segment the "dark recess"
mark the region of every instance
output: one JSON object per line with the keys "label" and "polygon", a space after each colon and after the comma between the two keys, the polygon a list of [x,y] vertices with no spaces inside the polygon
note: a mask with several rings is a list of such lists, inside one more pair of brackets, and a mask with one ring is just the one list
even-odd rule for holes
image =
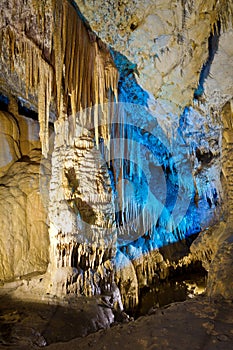
{"label": "dark recess", "polygon": [[214,29],[214,32],[210,34],[209,38],[208,39],[208,56],[207,60],[203,66],[200,75],[199,83],[197,88],[194,93],[194,98],[196,99],[201,98],[201,97],[204,93],[204,83],[206,79],[210,76],[210,69],[214,59],[216,53],[217,53],[219,45],[220,34],[221,30],[221,25],[219,21],[218,21]]}
{"label": "dark recess", "polygon": [[0,94],[0,110],[4,111],[8,111],[9,99],[8,97],[1,93]]}
{"label": "dark recess", "polygon": [[31,119],[38,121],[38,113],[30,109],[23,105],[23,104],[19,99],[18,101],[18,112],[19,114]]}

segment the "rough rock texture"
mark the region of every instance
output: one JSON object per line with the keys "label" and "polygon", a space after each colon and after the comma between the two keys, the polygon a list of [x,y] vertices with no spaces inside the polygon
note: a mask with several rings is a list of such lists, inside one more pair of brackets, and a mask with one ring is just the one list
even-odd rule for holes
{"label": "rough rock texture", "polygon": [[42,201],[40,193],[39,179],[41,154],[39,135],[39,123],[17,114],[12,115],[8,112],[1,112],[0,117],[2,128],[1,127],[2,135],[1,140],[2,144],[1,153],[1,176],[0,193],[1,203],[0,220],[1,224],[0,237],[1,244],[0,253],[1,268],[0,275],[0,280],[7,280],[22,276],[30,273],[46,271],[48,262],[48,247],[49,241],[48,237],[47,214]]}
{"label": "rough rock texture", "polygon": [[65,350],[88,349],[92,347],[96,349],[106,349],[110,348],[113,350],[121,349],[130,350],[133,348],[141,350],[154,349],[191,349],[189,348],[211,350],[216,349],[225,349],[230,350],[232,347],[233,334],[232,311],[232,303],[223,302],[209,303],[209,300],[203,299],[188,301],[181,303],[175,303],[169,307],[152,310],[151,315],[139,318],[134,322],[123,325],[121,324],[106,330],[102,330],[83,339],[80,338],[74,339],[66,344],[62,343],[51,344],[47,349],[60,349]]}
{"label": "rough rock texture", "polygon": [[[50,119],[54,120],[53,111],[57,112],[56,118],[66,116],[71,112],[74,116],[78,110],[96,104],[103,103],[113,95],[117,93],[116,88],[118,76],[106,47],[95,35],[88,30],[72,5],[68,2],[49,0],[42,4],[32,0],[21,5],[20,1],[8,1],[2,3],[1,30],[1,83],[3,91],[21,97],[38,110],[38,117],[40,124],[40,134],[43,154],[47,156],[49,132],[48,124]],[[98,143],[98,134],[96,138]]]}
{"label": "rough rock texture", "polygon": [[[69,176],[72,165],[64,164],[67,168],[61,175],[66,179],[63,192],[59,193],[51,208],[49,217],[52,222],[47,221],[49,198],[48,194],[50,177],[48,162],[42,158],[40,148],[45,156],[51,155],[49,125],[55,119],[66,120],[71,111],[75,119],[76,112],[96,104],[100,104],[117,99],[117,84],[118,74],[107,48],[84,24],[73,6],[69,2],[49,1],[43,4],[33,1],[23,3],[10,1],[1,3],[1,91],[9,101],[4,107],[13,115],[5,113],[2,117],[3,128],[1,129],[3,148],[1,152],[1,174],[7,176],[1,178],[6,215],[2,210],[2,219],[1,234],[7,236],[2,247],[3,268],[1,272],[4,279],[39,270],[45,270],[48,262],[48,245],[47,222],[50,227],[51,242],[54,237],[54,207],[57,203],[62,214],[61,198],[70,202],[72,191],[72,180]],[[90,287],[86,289],[86,294],[100,293],[98,279],[105,278],[105,270],[112,271],[111,262],[112,252],[105,254],[103,242],[97,249],[102,251],[95,262],[95,247],[87,267],[85,255],[90,248],[78,246],[79,241],[75,242],[75,252],[69,252],[56,246],[67,242],[68,246],[74,244],[66,237],[63,243],[58,238],[56,243],[51,243],[51,251],[58,248],[59,254],[50,254],[51,264],[54,268],[71,266],[71,261],[77,265],[82,255],[83,280],[90,280]],[[73,231],[71,235],[77,234],[75,214],[81,208],[85,220],[90,224],[104,225],[105,217],[100,217],[97,208],[96,219],[92,216],[92,207],[89,214],[82,205],[86,199],[81,197],[79,191],[83,192],[87,181],[83,181],[80,188],[75,185],[78,195],[68,207],[67,211],[73,211]],[[103,138],[107,144],[109,137],[109,131],[105,124],[106,120],[112,114],[107,111],[101,112],[103,126],[99,127],[99,112],[97,108],[93,116],[92,128],[96,131],[87,140],[92,150],[94,142],[98,149],[99,138]],[[13,177],[18,186],[16,195],[20,201],[19,193],[24,192],[21,207],[17,212],[18,222],[12,218],[16,203],[12,194],[7,201],[6,196],[11,179],[14,187]],[[97,164],[95,188],[90,191],[100,193],[106,185],[106,195],[109,199],[106,169],[99,173]],[[18,115],[18,103],[22,104],[29,117],[38,119],[40,128],[38,130],[38,122],[23,118],[14,120]],[[94,291],[93,273],[90,267],[101,270],[96,278],[97,292]],[[80,144],[80,158],[84,158],[86,141],[81,139]],[[97,149],[91,156],[90,162],[95,166],[96,156],[101,157]],[[101,198],[101,206],[111,207],[111,200]],[[21,248],[12,255],[18,240]],[[53,201],[53,178],[51,184],[51,204]],[[15,228],[6,231],[9,221]],[[55,183],[58,191],[63,181]],[[34,255],[34,263],[29,257],[31,251]],[[62,134],[60,140],[65,141],[67,136]],[[83,173],[88,169],[83,161]],[[59,255],[60,253],[68,256],[63,260]],[[24,163],[13,163],[20,158]],[[25,171],[24,162],[30,162]],[[62,226],[57,230],[63,235]],[[52,174],[56,173],[56,166],[53,167]],[[33,197],[32,191],[36,191],[37,197]],[[63,225],[67,234],[66,220]],[[36,151],[41,158],[35,158]],[[32,202],[36,217],[32,212]],[[40,164],[41,166],[41,176],[39,180]],[[27,172],[34,174],[29,178]],[[89,178],[90,187],[93,178]],[[82,284],[80,293],[84,293]],[[36,136],[37,145],[33,144]],[[52,165],[56,163],[55,155]],[[42,208],[41,201],[47,209]],[[33,239],[31,231],[35,231]],[[21,172],[25,172],[25,179]],[[41,143],[38,138],[39,131]],[[38,115],[33,111],[38,111]]]}
{"label": "rough rock texture", "polygon": [[219,19],[223,30],[232,19],[232,1],[223,1],[219,2],[212,0],[207,3],[202,1],[139,1],[135,0],[115,1],[94,1],[82,2],[76,1],[81,11],[95,32],[116,51],[126,56],[137,75],[137,80],[142,87],[155,96],[172,102],[182,108],[192,103],[194,91],[198,84],[200,71],[208,56],[208,37]]}
{"label": "rough rock texture", "polygon": [[[1,329],[0,346],[1,349],[8,347],[12,349],[37,349],[58,341],[67,342],[76,337],[84,337],[88,334],[108,327],[114,320],[113,310],[105,305],[100,296],[91,298],[83,297],[75,298],[72,295],[62,299],[58,299],[45,298],[43,302],[31,299],[28,293],[28,283],[30,283],[30,278],[26,281],[18,281],[21,285],[21,292],[17,294],[17,299],[21,294],[26,294],[29,300],[16,300],[12,305],[12,298],[15,294],[13,290],[16,288],[16,282],[14,288],[12,283],[7,295],[4,295],[4,288],[2,288],[0,293],[1,307],[0,305],[1,312],[0,325]],[[39,278],[36,283],[40,283]]]}
{"label": "rough rock texture", "polygon": [[[213,298],[219,295],[228,300],[232,300],[232,292],[233,284],[232,277],[233,279],[232,266],[232,253],[233,249],[232,238],[232,234],[230,239],[225,240],[219,247],[216,254],[213,259],[210,268],[208,280],[207,291],[208,295]],[[221,268],[218,267],[221,266]]]}
{"label": "rough rock texture", "polygon": [[[0,276],[4,280],[33,272],[45,270],[49,260],[47,293],[62,295],[68,293],[91,295],[105,292],[118,293],[114,278],[118,286],[125,306],[131,308],[137,305],[141,287],[169,277],[170,271],[199,259],[210,268],[210,294],[229,297],[230,293],[224,281],[225,272],[220,276],[217,272],[220,261],[225,258],[226,274],[230,264],[229,255],[223,253],[232,247],[226,243],[219,248],[224,239],[231,236],[232,208],[232,108],[233,89],[232,68],[233,57],[232,46],[232,1],[137,1],[75,1],[47,0],[43,2],[10,0],[1,3],[0,44],[1,69],[0,73],[1,91],[5,100],[0,117],[1,132],[0,175],[1,214],[0,229],[2,266]],[[189,252],[189,237],[221,221],[213,233],[195,243]],[[119,102],[135,104],[123,111]],[[54,123],[55,132],[54,143],[49,122]],[[17,103],[24,107],[20,117]],[[135,216],[140,216],[139,225],[135,224]],[[55,146],[53,151],[49,146],[49,140]],[[221,277],[218,284],[214,282],[217,276]],[[43,175],[39,183],[40,167]],[[41,161],[41,152],[47,159]],[[209,262],[214,258],[213,268]]]}
{"label": "rough rock texture", "polygon": [[221,113],[223,125],[223,140],[222,147],[223,145],[222,152],[223,156],[222,173],[224,179],[224,183],[226,195],[227,203],[228,222],[227,223],[229,230],[233,229],[232,228],[232,224],[233,216],[232,218],[233,210],[233,194],[232,185],[233,181],[232,164],[232,160],[233,154],[232,150],[233,136],[233,100],[231,99],[224,105]]}
{"label": "rough rock texture", "polygon": [[232,160],[232,115],[232,100],[231,100],[224,104],[221,113],[223,130],[222,135],[222,157],[221,180],[223,190],[225,199],[225,205],[222,206],[222,216],[226,219],[209,229],[206,234],[201,234],[191,247],[191,253],[193,257],[202,261],[204,266],[209,273],[207,288],[207,292],[209,296],[213,296],[220,295],[228,299],[232,299],[232,270],[230,266],[232,265],[232,228]]}
{"label": "rough rock texture", "polygon": [[[93,136],[89,130],[82,130],[81,135],[72,135],[73,117],[67,123],[57,121],[55,124],[56,132],[54,149],[52,161],[52,170],[50,190],[49,212],[50,232],[50,263],[49,270],[52,275],[63,268],[78,268],[74,281],[69,281],[69,291],[79,295],[84,294],[88,296],[111,290],[113,279],[113,272],[112,259],[115,254],[116,235],[112,231],[114,215],[110,182],[106,164],[101,155],[94,145]],[[56,277],[53,281],[56,285]],[[78,117],[76,124],[79,125]]]}
{"label": "rough rock texture", "polygon": [[1,173],[0,175],[3,176],[7,172],[10,167],[20,156],[18,144],[19,144],[19,132],[18,127],[16,121],[11,115],[7,113],[1,112],[0,116],[1,130],[1,136],[0,140],[1,144],[1,152],[0,157],[1,157],[0,161]]}

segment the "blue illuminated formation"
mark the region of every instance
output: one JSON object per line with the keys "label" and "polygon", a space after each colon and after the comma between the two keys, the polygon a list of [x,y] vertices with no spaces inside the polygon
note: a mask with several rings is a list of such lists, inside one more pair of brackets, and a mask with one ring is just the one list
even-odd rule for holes
{"label": "blue illuminated formation", "polygon": [[119,102],[125,102],[135,104],[139,104],[143,106],[147,106],[147,101],[149,96],[147,92],[145,91],[138,85],[134,74],[139,75],[137,68],[137,65],[131,62],[123,55],[111,49],[111,53],[113,57],[116,66],[120,74],[118,86]]}
{"label": "blue illuminated formation", "polygon": [[[149,95],[137,84],[134,74],[138,74],[136,65],[131,64],[125,57],[118,53],[112,52],[116,65],[120,72],[119,93],[119,102],[123,105],[120,118],[118,114],[112,125],[112,155],[109,170],[115,201],[115,209],[116,227],[118,231],[118,248],[131,259],[135,258],[154,249],[185,239],[189,242],[191,237],[203,228],[203,213],[210,216],[214,213],[206,213],[208,185],[204,186],[201,182],[197,184],[193,177],[193,165],[190,159],[192,143],[184,141],[188,132],[187,117],[192,112],[189,108],[185,109],[183,114],[180,118],[180,124],[175,128],[168,126],[168,134],[161,126],[160,120],[161,116],[151,115],[147,107]],[[218,192],[213,188],[211,201],[218,198]],[[200,197],[196,198],[199,191]]]}

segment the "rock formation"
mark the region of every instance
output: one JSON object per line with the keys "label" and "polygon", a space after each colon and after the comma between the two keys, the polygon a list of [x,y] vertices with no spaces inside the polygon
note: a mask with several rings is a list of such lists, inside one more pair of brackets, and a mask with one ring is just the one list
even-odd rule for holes
{"label": "rock formation", "polygon": [[[233,56],[232,37],[233,1],[196,1],[189,0],[145,1],[132,0],[118,1],[78,1],[46,0],[42,2],[31,0],[3,0],[1,4],[0,33],[0,108],[0,196],[1,200],[0,223],[0,280],[9,281],[33,273],[47,273],[44,293],[61,296],[69,293],[90,296],[109,292],[122,310],[119,290],[125,309],[133,309],[137,304],[141,288],[165,279],[176,270],[200,261],[209,272],[208,295],[221,294],[227,298],[231,297],[230,287],[224,283],[231,265],[233,196],[232,181],[232,146]],[[225,265],[224,272],[218,272],[221,264]]]}

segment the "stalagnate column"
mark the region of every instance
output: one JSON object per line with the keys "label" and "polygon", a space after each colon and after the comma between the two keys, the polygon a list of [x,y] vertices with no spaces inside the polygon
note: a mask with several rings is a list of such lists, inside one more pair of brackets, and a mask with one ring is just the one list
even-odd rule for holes
{"label": "stalagnate column", "polygon": [[[50,270],[52,278],[50,292],[57,294],[71,293],[93,295],[112,288],[114,274],[111,260],[115,257],[116,236],[113,229],[114,215],[110,180],[106,164],[98,148],[100,138],[103,139],[109,155],[111,126],[114,110],[110,104],[117,101],[118,72],[114,64],[108,49],[84,23],[70,2],[59,0],[47,0],[42,3],[32,0],[28,0],[32,10],[32,19],[25,20],[25,24],[17,26],[13,20],[0,27],[0,58],[4,68],[0,74],[1,81],[4,76],[3,71],[11,67],[9,75],[10,84],[13,88],[11,94],[17,97],[23,97],[38,113],[40,128],[40,138],[42,145],[42,153],[46,157],[48,153],[49,135],[49,121],[55,122],[55,150],[52,156],[52,171],[50,189],[49,220],[50,250]],[[84,135],[76,135],[77,128],[85,129]],[[35,26],[39,35],[33,35]],[[74,175],[70,172],[74,168]]]}
{"label": "stalagnate column", "polygon": [[111,261],[115,254],[116,239],[113,231],[114,211],[112,200],[111,185],[106,164],[98,148],[100,136],[108,145],[110,136],[111,105],[107,103],[117,101],[117,94],[118,74],[108,49],[84,24],[78,15],[75,9],[70,3],[59,0],[53,2],[54,14],[53,45],[51,59],[51,63],[54,68],[53,91],[56,102],[57,115],[58,119],[55,123],[55,143],[52,158],[52,168],[49,211],[50,231],[50,262],[49,271],[52,277],[52,283],[49,289],[49,293],[56,294],[72,293],[79,294],[92,295],[111,290],[113,283],[113,270]]}
{"label": "stalagnate column", "polygon": [[[95,146],[92,132],[80,127],[78,119],[69,123],[64,120],[56,120],[55,148],[52,159],[53,164],[52,169],[49,212],[50,230],[50,263],[49,270],[52,282],[48,292],[52,294],[58,294],[71,293],[88,295],[99,294],[104,291],[111,291],[114,273],[111,261],[115,255],[116,235],[114,231],[114,209],[112,201],[111,185],[107,168],[100,152]],[[81,134],[71,138],[70,128],[74,126],[82,130]],[[70,271],[75,273],[71,281],[68,275]],[[75,115],[69,119],[75,119]],[[75,269],[71,271],[71,267]]]}

